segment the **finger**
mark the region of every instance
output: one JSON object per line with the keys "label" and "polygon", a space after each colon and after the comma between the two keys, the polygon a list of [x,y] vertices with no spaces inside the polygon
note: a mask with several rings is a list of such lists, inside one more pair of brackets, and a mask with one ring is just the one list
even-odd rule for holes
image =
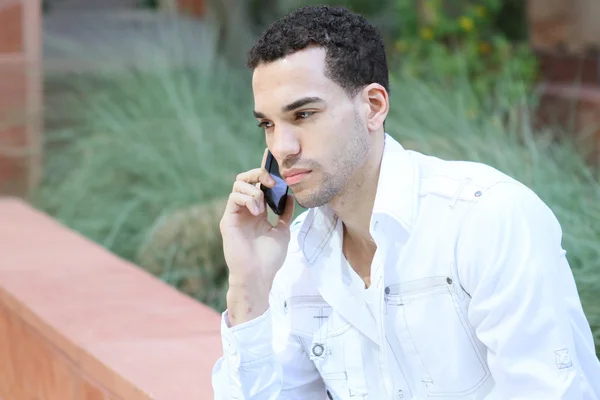
{"label": "finger", "polygon": [[256,197],[260,196],[263,192],[255,185],[257,184],[251,184],[241,180],[238,180],[234,182],[232,192],[238,192],[249,195],[256,198]]}
{"label": "finger", "polygon": [[282,228],[289,229],[293,218],[294,212],[295,203],[294,198],[292,194],[288,194],[287,197],[285,209],[283,214],[278,218],[277,227]]}
{"label": "finger", "polygon": [[258,216],[260,213],[260,209],[256,201],[252,196],[238,192],[232,192],[229,196],[229,198],[226,209],[226,213],[232,214],[242,212],[245,210],[249,211],[253,215]]}
{"label": "finger", "polygon": [[252,184],[260,183],[267,187],[272,188],[275,184],[275,180],[271,176],[267,170],[263,168],[258,168],[239,174],[236,178],[236,180],[243,181]]}
{"label": "finger", "polygon": [[233,188],[232,192],[238,192],[253,197],[259,208],[259,212],[261,213],[264,211],[265,205],[264,192],[259,188],[260,182],[254,185],[243,181],[238,180],[234,182]]}
{"label": "finger", "polygon": [[261,163],[261,167],[264,168],[266,167],[266,162],[268,155],[269,149],[267,148],[265,148],[265,151],[264,151]]}

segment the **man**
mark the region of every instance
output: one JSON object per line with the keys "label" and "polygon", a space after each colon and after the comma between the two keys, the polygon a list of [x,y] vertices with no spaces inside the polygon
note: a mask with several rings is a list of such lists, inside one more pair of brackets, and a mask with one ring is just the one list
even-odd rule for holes
{"label": "man", "polygon": [[213,384],[216,399],[527,399],[600,399],[600,365],[596,356],[590,328],[582,310],[574,280],[561,245],[561,227],[548,207],[528,188],[489,166],[466,162],[448,162],[403,149],[383,128],[389,108],[388,71],[380,33],[361,17],[339,7],[303,7],[269,26],[249,53],[249,65],[253,70],[254,114],[265,133],[268,148],[275,157],[297,203],[309,209],[292,224],[293,200],[275,225],[269,224],[263,195],[258,185],[274,186],[274,181],[263,167],[238,175],[220,225],[229,273],[228,308],[222,319],[223,357],[214,365]]}

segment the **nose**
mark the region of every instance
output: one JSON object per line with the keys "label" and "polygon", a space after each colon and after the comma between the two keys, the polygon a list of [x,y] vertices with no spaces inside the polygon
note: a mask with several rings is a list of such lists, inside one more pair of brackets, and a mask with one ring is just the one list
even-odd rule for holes
{"label": "nose", "polygon": [[267,144],[271,152],[280,164],[285,160],[290,157],[296,156],[300,151],[300,143],[294,130],[284,126],[277,127],[271,136],[267,140]]}

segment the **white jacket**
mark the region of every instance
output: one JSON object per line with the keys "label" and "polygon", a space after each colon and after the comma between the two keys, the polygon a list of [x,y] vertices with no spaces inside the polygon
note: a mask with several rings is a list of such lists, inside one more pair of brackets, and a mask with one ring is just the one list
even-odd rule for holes
{"label": "white jacket", "polygon": [[378,247],[372,264],[370,288],[366,290],[341,253],[342,223],[327,207],[309,210],[294,221],[287,259],[274,280],[268,311],[260,317],[229,329],[225,311],[222,321],[223,356],[212,370],[215,399],[290,400],[470,399],[505,400],[600,399],[600,364],[596,356],[590,327],[582,310],[573,276],[561,245],[561,227],[551,211],[530,189],[492,168],[478,163],[445,161],[406,150],[387,134],[370,231]]}

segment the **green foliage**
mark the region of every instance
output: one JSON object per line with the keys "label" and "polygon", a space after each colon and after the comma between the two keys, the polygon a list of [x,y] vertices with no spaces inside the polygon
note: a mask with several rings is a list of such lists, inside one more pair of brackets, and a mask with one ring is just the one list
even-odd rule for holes
{"label": "green foliage", "polygon": [[[159,221],[177,210],[201,203],[208,202],[229,191],[236,173],[254,166],[261,159],[264,140],[262,131],[248,128],[253,120],[250,105],[249,76],[228,74],[224,65],[204,70],[164,69],[158,64],[144,69],[117,73],[103,73],[65,78],[78,88],[72,103],[63,105],[73,113],[79,114],[83,122],[70,128],[46,133],[47,159],[45,181],[38,194],[40,206],[55,217],[124,258],[135,261],[141,247]],[[214,299],[213,290],[218,290],[222,282],[215,282],[215,286],[197,295],[202,302]],[[180,274],[171,272],[162,277],[176,287],[183,283]],[[167,270],[172,271],[184,266],[173,264]],[[202,271],[200,264],[195,266],[194,274]],[[219,305],[220,298],[211,304]]]}
{"label": "green foliage", "polygon": [[[309,0],[280,0],[280,12],[287,12],[303,4],[327,4],[343,6],[364,15],[381,30],[388,47],[388,55],[392,66],[401,65],[403,74],[447,85],[455,84],[457,76],[467,76],[477,96],[484,97],[496,89],[496,83],[500,80],[509,86],[507,102],[518,100],[520,84],[533,85],[537,75],[537,62],[526,42],[525,0],[335,0],[331,1]],[[399,68],[393,68],[393,72],[399,73]]]}
{"label": "green foliage", "polygon": [[[466,72],[477,94],[481,96],[486,95],[493,89],[499,77],[509,77],[520,83],[530,84],[534,81],[536,73],[536,62],[527,45],[519,41],[510,41],[506,32],[510,32],[512,40],[517,37],[515,25],[499,18],[512,17],[515,13],[507,12],[512,4],[498,0],[481,0],[477,1],[463,0],[452,1],[440,0],[396,0],[399,19],[399,29],[391,58],[401,60],[406,74],[425,79],[434,79],[444,82],[453,81],[456,76]],[[518,99],[518,86],[509,93],[511,99]],[[512,85],[509,78],[503,82]]]}

